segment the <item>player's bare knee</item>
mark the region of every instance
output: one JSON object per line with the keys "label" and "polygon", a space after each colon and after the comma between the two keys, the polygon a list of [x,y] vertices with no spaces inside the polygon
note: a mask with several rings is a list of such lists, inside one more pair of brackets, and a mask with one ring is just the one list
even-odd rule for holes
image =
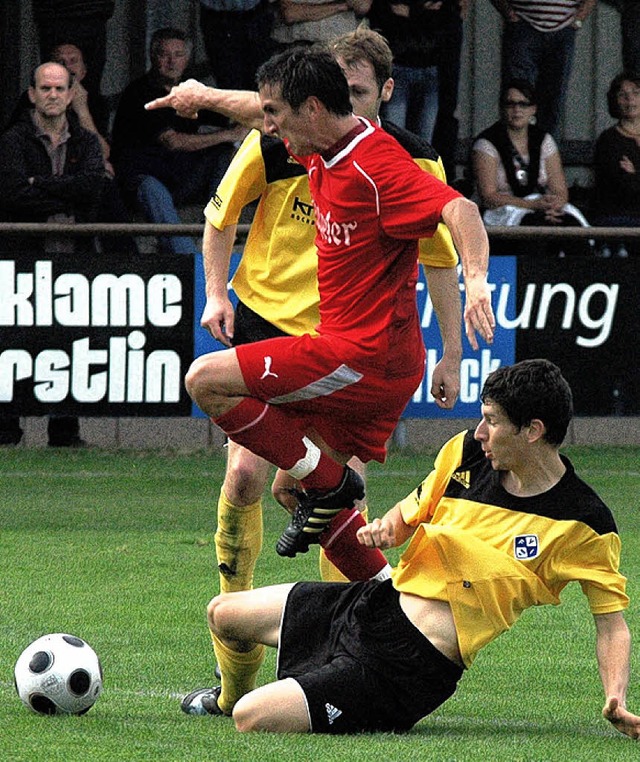
{"label": "player's bare knee", "polygon": [[232,715],[237,731],[243,733],[258,731],[265,731],[274,730],[269,725],[261,709],[261,703],[255,700],[253,694],[249,693],[239,699],[235,705],[233,710]]}
{"label": "player's bare knee", "polygon": [[222,389],[215,371],[215,365],[205,356],[195,360],[191,365],[185,376],[185,387],[192,400],[206,413],[213,417],[219,416],[227,410],[229,406],[228,400],[229,394]]}
{"label": "player's bare knee", "polygon": [[274,499],[289,512],[293,513],[298,503],[297,499],[293,493],[287,488],[283,488],[274,483],[271,485],[271,492]]}
{"label": "player's bare knee", "polygon": [[234,606],[230,605],[229,598],[234,594],[221,594],[214,597],[209,603],[207,609],[207,617],[209,628],[213,633],[222,638],[226,636],[231,620]]}
{"label": "player's bare knee", "polygon": [[206,371],[206,361],[201,357],[195,359],[191,364],[185,376],[185,387],[191,398],[197,401],[203,390],[205,379],[208,375]]}

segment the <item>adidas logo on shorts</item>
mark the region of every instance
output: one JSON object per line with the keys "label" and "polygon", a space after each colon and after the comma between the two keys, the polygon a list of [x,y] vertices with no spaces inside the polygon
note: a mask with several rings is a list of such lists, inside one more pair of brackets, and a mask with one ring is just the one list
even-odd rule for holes
{"label": "adidas logo on shorts", "polygon": [[342,711],[335,707],[329,703],[325,703],[325,708],[327,713],[328,721],[330,725],[342,714]]}

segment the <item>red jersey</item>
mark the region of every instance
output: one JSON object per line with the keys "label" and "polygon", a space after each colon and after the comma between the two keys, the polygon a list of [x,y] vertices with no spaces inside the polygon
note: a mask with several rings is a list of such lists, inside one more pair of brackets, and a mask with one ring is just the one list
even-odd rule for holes
{"label": "red jersey", "polygon": [[418,239],[434,235],[444,205],[461,195],[419,167],[404,148],[386,132],[360,116],[360,124],[326,155],[294,156],[307,170],[316,213],[320,315],[319,334],[338,337],[353,343],[355,351],[349,362],[360,360],[370,367],[379,367],[388,376],[408,374],[425,361],[416,298]]}

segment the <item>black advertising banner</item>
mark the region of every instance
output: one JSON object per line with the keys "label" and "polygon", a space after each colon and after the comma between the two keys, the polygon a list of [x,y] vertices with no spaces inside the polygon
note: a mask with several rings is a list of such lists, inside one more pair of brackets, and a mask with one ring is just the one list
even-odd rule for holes
{"label": "black advertising banner", "polygon": [[122,256],[37,255],[17,253],[0,258],[0,414],[40,415],[52,413],[119,416],[182,416],[191,414],[191,402],[184,388],[184,375],[193,358],[193,326],[194,260],[188,257],[153,254],[134,258]]}
{"label": "black advertising banner", "polygon": [[517,303],[513,317],[516,330],[516,360],[544,356],[559,365],[573,389],[576,414],[584,416],[640,415],[640,352],[638,340],[640,325],[639,303],[640,259],[577,257],[560,258],[522,256],[517,258]]}

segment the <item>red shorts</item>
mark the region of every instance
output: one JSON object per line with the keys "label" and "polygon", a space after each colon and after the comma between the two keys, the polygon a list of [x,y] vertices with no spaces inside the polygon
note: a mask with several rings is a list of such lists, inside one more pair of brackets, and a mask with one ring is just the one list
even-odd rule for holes
{"label": "red shorts", "polygon": [[424,373],[424,364],[420,363],[406,376],[390,378],[362,367],[367,363],[349,361],[348,343],[330,337],[303,335],[299,337],[282,337],[242,345],[235,348],[245,383],[252,396],[296,414],[305,429],[314,428],[333,449],[350,456],[356,455],[363,461],[375,460],[383,462],[386,456],[386,444],[412,395],[420,384]]}

